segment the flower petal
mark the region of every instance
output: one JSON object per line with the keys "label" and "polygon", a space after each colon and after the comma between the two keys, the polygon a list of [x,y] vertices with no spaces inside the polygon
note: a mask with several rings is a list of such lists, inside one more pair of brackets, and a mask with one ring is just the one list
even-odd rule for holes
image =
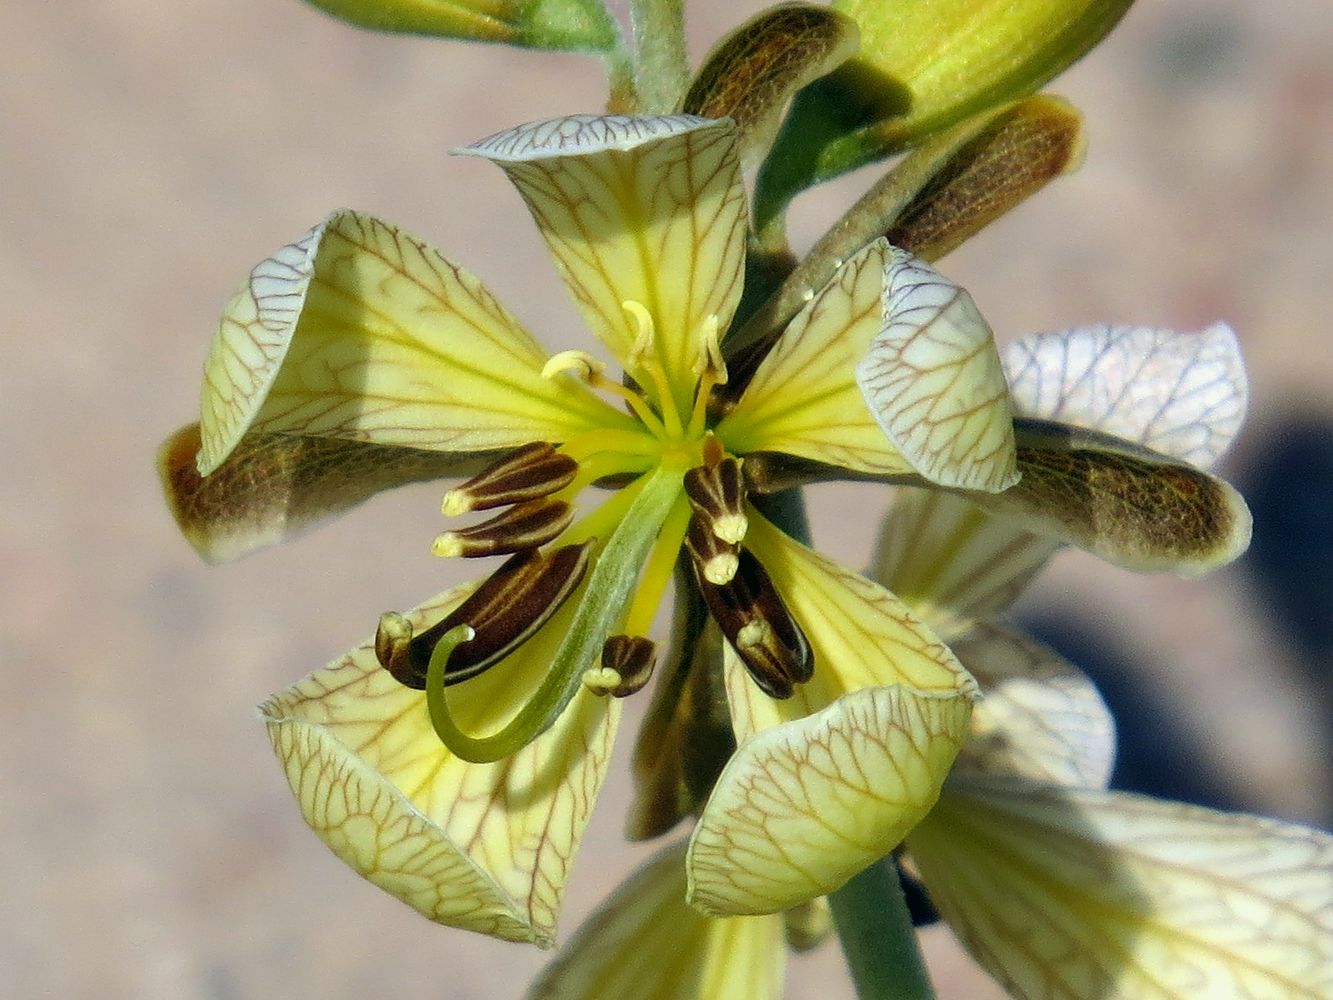
{"label": "flower petal", "polygon": [[211,562],[222,562],[295,537],[323,519],[337,515],[381,491],[418,481],[473,473],[485,460],[484,455],[447,453],[326,438],[257,433],[244,436],[224,462],[207,477],[200,476],[195,460],[201,444],[199,424],[183,427],[159,448],[158,467],[168,502],[183,534],[203,557]]}
{"label": "flower petal", "polygon": [[1010,780],[979,778],[950,782],[933,813],[911,834],[908,845],[935,902],[977,959],[1020,1000],[1074,1000],[1112,996],[1126,1000],[1194,1000],[1201,997],[1258,997],[1317,1000],[1333,995],[1333,837],[1315,830],[1250,816],[1228,814],[1121,793],[1059,789]]}
{"label": "flower petal", "polygon": [[579,115],[528,124],[495,135],[455,152],[489,158],[505,169],[527,203],[586,322],[622,363],[631,356],[639,325],[621,304],[632,300],[646,308],[654,323],[660,360],[688,405],[696,377],[691,369],[699,355],[701,333],[711,316],[724,331],[736,309],[742,286],[745,243],[745,200],[732,123],[687,116],[640,117]]}
{"label": "flower petal", "polygon": [[1245,417],[1249,389],[1238,342],[1229,325],[1219,322],[1196,333],[1179,333],[1164,328],[1100,325],[1028,336],[1009,345],[1002,356],[1016,411],[1024,416],[1059,421],[1115,435],[1203,468],[1213,465],[1230,446]]}
{"label": "flower petal", "polygon": [[968,493],[969,500],[1015,520],[1021,528],[1074,544],[1112,563],[1138,571],[1169,571],[1185,576],[1200,575],[1234,560],[1248,547],[1252,519],[1242,497],[1224,481],[1174,459],[1110,436],[1065,425],[1023,420],[1016,422],[1021,482],[1000,494]]}
{"label": "flower petal", "polygon": [[202,405],[200,471],[207,475],[222,463],[248,430],[316,435],[445,451],[474,451],[512,447],[538,440],[558,441],[598,425],[633,427],[630,419],[568,381],[542,378],[545,354],[477,280],[424,243],[378,219],[342,210],[257,266],[225,311],[207,360]]}
{"label": "flower petal", "polygon": [[955,773],[966,771],[1016,775],[1053,784],[1095,789],[1105,788],[1110,779],[1115,753],[1115,729],[1112,717],[1093,683],[1079,670],[1048,647],[1015,630],[991,623],[982,623],[950,647],[977,680],[985,696],[974,705],[969,736],[955,766]]}
{"label": "flower petal", "polygon": [[632,997],[638,1000],[781,1000],[785,967],[782,917],[773,915],[724,920],[708,917],[686,904],[685,843],[671,845],[650,858],[595,911],[530,989],[527,1000],[606,1000]]}
{"label": "flower petal", "polygon": [[815,715],[764,730],[744,742],[728,763],[691,836],[688,860],[690,903],[707,913],[721,915],[777,912],[836,889],[871,862],[890,852],[931,807],[965,735],[970,700],[965,694],[929,694],[895,686],[864,689],[845,696]]}
{"label": "flower petal", "polygon": [[715,430],[731,451],[741,454],[765,451],[779,452],[863,472],[891,475],[910,471],[913,467],[879,426],[855,382],[856,366],[882,328],[885,273],[893,251],[883,239],[871,242],[843,264],[827,285],[798,313],[758,367],[735,406]]}
{"label": "flower petal", "polygon": [[885,275],[884,325],[856,369],[856,379],[876,420],[917,472],[930,481],[942,485],[989,492],[1000,492],[1017,481],[1009,394],[991,331],[967,292],[906,251],[894,250]]}
{"label": "flower petal", "polygon": [[[381,668],[369,642],[266,702],[261,711],[304,818],[335,854],[368,879],[435,921],[504,938],[550,946],[567,873],[606,771],[619,714],[619,701],[581,692],[552,728],[509,759],[494,764],[472,765],[453,756],[441,744],[428,719],[424,693],[403,687]],[[535,685],[561,636],[558,630],[543,630],[508,661],[450,691],[451,708],[471,727],[490,728],[517,712],[518,692]],[[414,626],[436,620],[462,600],[470,588],[464,585],[442,595],[408,615]]]}
{"label": "flower petal", "polygon": [[885,520],[868,575],[899,596],[946,641],[970,628],[976,621],[1008,607],[1061,546],[1057,541],[1024,530],[1010,520],[988,513],[966,498],[932,490],[900,488]]}

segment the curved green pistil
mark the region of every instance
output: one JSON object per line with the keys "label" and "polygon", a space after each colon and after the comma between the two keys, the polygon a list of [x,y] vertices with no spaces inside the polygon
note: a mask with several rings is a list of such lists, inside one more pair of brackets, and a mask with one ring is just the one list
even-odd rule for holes
{"label": "curved green pistil", "polygon": [[476,737],[460,731],[448,708],[444,682],[448,660],[456,646],[470,638],[470,628],[465,624],[452,628],[437,644],[429,662],[426,681],[427,706],[432,724],[442,743],[459,758],[475,763],[491,763],[512,755],[552,726],[578,691],[585,671],[596,660],[619,617],[624,613],[641,570],[669,512],[682,491],[683,470],[678,467],[661,467],[646,475],[639,491],[595,562],[577,608],[549,670],[534,695],[510,722],[491,735]]}

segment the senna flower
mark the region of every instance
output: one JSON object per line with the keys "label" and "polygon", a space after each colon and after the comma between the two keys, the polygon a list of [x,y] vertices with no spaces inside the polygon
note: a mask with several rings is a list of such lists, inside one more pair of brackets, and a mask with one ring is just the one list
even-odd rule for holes
{"label": "senna flower", "polygon": [[[983,686],[968,737],[934,809],[907,835],[905,859],[975,958],[1017,998],[1165,998],[1261,996],[1314,1000],[1333,988],[1333,838],[1300,826],[1107,791],[1114,748],[1114,725],[1092,683],[1055,653],[992,619],[1048,559],[1057,545],[953,497],[909,491],[886,523],[876,575],[915,594],[914,608],[935,625]],[[1018,410],[1032,416],[1063,418],[1161,449],[1178,459],[1210,464],[1224,451],[1242,422],[1246,399],[1244,372],[1232,333],[1221,323],[1193,336],[1139,326],[1087,328],[1020,339],[1004,355]],[[787,947],[778,915],[711,918],[686,905],[686,844],[664,849],[629,878],[571,939],[529,992],[531,1000],[580,1000],[632,993],[650,1000],[717,1000],[732,996],[781,998]]]}
{"label": "senna flower", "polygon": [[[933,631],[888,590],[790,540],[753,502],[794,482],[839,476],[913,482],[987,498],[1051,534],[1132,566],[1209,565],[1243,548],[1248,515],[1225,485],[1178,467],[1162,491],[1157,460],[1116,450],[1014,425],[993,338],[965,293],[880,238],[849,255],[764,351],[728,358],[721,343],[740,296],[747,222],[733,126],[727,120],[575,116],[512,129],[462,150],[498,162],[522,194],[583,317],[625,376],[608,377],[603,360],[580,350],[547,354],[476,278],[396,226],[341,211],[259,265],[227,309],[207,361],[201,421],[166,443],[160,464],[180,526],[205,555],[221,559],[275,541],[395,484],[447,475],[470,476],[444,496],[446,516],[501,510],[436,538],[441,557],[507,557],[487,578],[453,589],[406,614],[386,613],[373,639],[266,703],[262,712],[306,821],[349,866],[435,920],[512,939],[549,944],[569,867],[606,771],[622,697],[646,684],[656,655],[650,627],[682,553],[695,592],[764,707],[752,713],[749,739],[712,790],[691,850],[695,902],[714,912],[774,912],[829,891],[897,844],[933,803],[966,729],[974,683]],[[1154,530],[1165,513],[1198,521],[1189,537]],[[1115,517],[1093,501],[1119,490]],[[1113,485],[1095,496],[1085,488],[1089,476]]]}

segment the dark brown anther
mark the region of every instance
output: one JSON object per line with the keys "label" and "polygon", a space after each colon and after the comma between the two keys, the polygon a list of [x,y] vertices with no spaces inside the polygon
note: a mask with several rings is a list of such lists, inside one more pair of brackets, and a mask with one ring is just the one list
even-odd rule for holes
{"label": "dark brown anther", "polygon": [[431,655],[442,636],[457,625],[466,624],[474,629],[474,638],[456,646],[447,667],[446,684],[454,684],[478,675],[525,642],[558,610],[579,585],[586,571],[593,539],[578,545],[563,546],[546,556],[530,549],[510,557],[453,612],[420,634],[412,637],[410,624],[399,615],[384,615],[374,644],[381,664],[401,683],[416,690],[424,689]]}
{"label": "dark brown anther", "polygon": [[436,538],[432,550],[437,556],[448,558],[459,556],[467,558],[513,553],[539,547],[555,539],[572,522],[574,511],[567,502],[546,498],[519,504],[478,525],[445,533]]}
{"label": "dark brown anther", "polygon": [[810,680],[814,667],[813,653],[802,631],[787,609],[768,575],[756,558],[745,549],[740,549],[738,570],[732,582],[721,587],[710,583],[696,571],[696,580],[711,614],[759,687],[772,698],[785,699],[793,694],[795,684]]}
{"label": "dark brown anther", "polygon": [[443,503],[443,513],[451,516],[474,510],[482,510],[544,498],[562,489],[573,481],[578,467],[577,462],[569,456],[559,452],[549,443],[539,442],[518,448],[446,494]]}
{"label": "dark brown anther", "polygon": [[691,556],[696,572],[708,582],[719,586],[729,584],[735,576],[739,566],[739,546],[718,538],[708,517],[695,512],[691,517],[685,539],[685,546]]}
{"label": "dark brown anther", "polygon": [[656,643],[643,636],[612,635],[604,642],[600,666],[615,672],[620,678],[619,683],[609,689],[609,693],[615,697],[625,697],[641,690],[648,682],[654,670],[657,654]]}
{"label": "dark brown anther", "polygon": [[740,462],[733,457],[725,457],[715,464],[695,467],[684,474],[684,490],[696,516],[704,518],[712,531],[721,541],[739,545],[748,529],[748,521],[744,511],[745,494],[743,487]]}

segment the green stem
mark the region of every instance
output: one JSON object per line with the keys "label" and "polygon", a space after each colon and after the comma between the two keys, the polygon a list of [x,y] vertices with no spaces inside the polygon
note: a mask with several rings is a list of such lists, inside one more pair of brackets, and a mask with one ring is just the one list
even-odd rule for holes
{"label": "green stem", "polygon": [[676,111],[684,95],[688,80],[688,60],[685,46],[683,0],[631,0],[630,10],[638,64],[636,87],[639,114],[668,114]]}
{"label": "green stem", "polygon": [[889,857],[870,866],[829,897],[836,928],[860,1000],[933,1000],[935,995],[924,967],[916,936],[893,858]]}

